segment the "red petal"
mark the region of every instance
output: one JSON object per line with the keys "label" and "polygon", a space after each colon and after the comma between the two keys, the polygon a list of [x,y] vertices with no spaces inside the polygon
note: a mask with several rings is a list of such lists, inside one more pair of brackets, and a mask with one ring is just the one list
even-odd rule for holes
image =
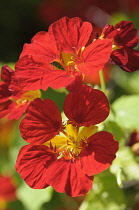
{"label": "red petal", "polygon": [[8,101],[2,104],[0,104],[0,118],[2,118],[6,116],[15,108],[16,105],[17,104],[11,101]]}
{"label": "red petal", "polygon": [[129,72],[133,72],[137,70],[139,70],[139,51],[132,49],[126,49],[126,51],[128,55],[128,63],[127,61],[126,65],[121,65],[120,67],[125,70]]}
{"label": "red petal", "polygon": [[94,89],[91,88],[91,87],[83,85],[81,89],[80,87],[80,90],[73,92],[69,93],[66,98],[64,104],[64,111],[69,120],[76,124],[80,126],[89,126],[97,124],[105,120],[107,117],[109,113],[109,103],[107,98],[104,93],[98,90]]}
{"label": "red petal", "polygon": [[32,37],[31,44],[25,44],[23,48],[23,50],[20,56],[20,58],[26,55],[35,55],[42,56],[42,60],[43,59],[46,61],[51,63],[52,62],[58,58],[58,54],[59,54],[55,45],[50,38],[48,33],[43,31],[40,31],[42,32],[38,32],[33,38]]}
{"label": "red petal", "polygon": [[82,172],[79,160],[77,160],[74,162],[72,162],[63,158],[60,159],[56,161],[48,168],[46,180],[48,184],[52,186],[55,190],[62,193],[66,193],[70,196],[74,197],[84,195],[92,188],[92,181],[93,177],[91,178],[86,175]]}
{"label": "red petal", "polygon": [[134,48],[138,43],[138,38],[137,31],[134,27],[133,23],[129,21],[121,21],[114,26],[114,27],[112,26],[107,24],[104,28],[102,34],[103,36],[104,34],[104,38],[110,38],[114,40],[115,44],[121,47],[124,46],[122,47],[130,48]]}
{"label": "red petal", "polygon": [[52,65],[51,65],[47,62],[45,60],[41,60],[42,57],[36,56],[25,56],[19,60],[16,64],[16,76],[14,76],[12,77],[12,81],[10,86],[10,90],[15,91],[17,87],[17,81],[20,88],[20,89],[25,90],[36,90],[41,89],[45,90],[49,87],[56,89],[63,87],[66,87],[73,84],[76,79],[81,73],[75,73],[75,76],[70,76],[67,71],[59,70],[54,70]]}
{"label": "red petal", "polygon": [[73,18],[64,17],[54,23],[50,26],[48,32],[50,36],[55,43],[59,50],[63,52],[69,52],[74,53],[81,49],[81,48],[85,46],[89,39],[90,35],[92,31],[92,25],[88,22],[82,22],[82,20],[81,19],[77,17]]}
{"label": "red petal", "polygon": [[121,65],[126,65],[128,61],[128,55],[126,51],[127,50],[121,49],[116,49],[118,50],[114,50],[111,55],[111,59],[113,60],[115,64],[120,66]]}
{"label": "red petal", "polygon": [[138,44],[138,40],[137,29],[135,29],[133,23],[129,21],[121,21],[115,25],[116,32],[117,31],[118,31],[118,35],[119,36],[115,37],[114,41],[120,46],[124,46],[129,48],[133,48]]}
{"label": "red petal", "polygon": [[56,156],[53,152],[52,150],[51,150],[47,147],[43,145],[27,145],[23,147],[22,147],[17,158],[16,167],[17,172],[20,173],[22,179],[24,179],[29,186],[35,189],[40,189],[45,188],[48,186],[49,186],[46,179],[47,175],[47,168],[56,160]]}
{"label": "red petal", "polygon": [[80,154],[80,158],[82,166],[82,171],[83,169],[84,173],[90,176],[96,174],[97,174],[105,170],[110,166],[112,162],[115,158],[116,157],[115,154],[117,152],[118,148],[118,142],[114,140],[112,135],[110,133],[103,131],[101,131],[91,136],[88,140],[88,146],[84,148],[83,149]]}
{"label": "red petal", "polygon": [[107,39],[103,40],[100,40],[98,39],[88,46],[87,46],[83,52],[82,57],[83,63],[79,64],[77,62],[77,66],[80,71],[86,75],[95,73],[102,69],[107,62],[110,57],[111,52],[112,48],[112,44],[111,40]]}
{"label": "red petal", "polygon": [[[52,70],[53,70],[53,68],[45,59],[45,57],[41,56],[24,56],[17,62],[15,67],[16,69],[16,75],[15,73],[16,78],[12,78],[18,80],[19,85],[22,90],[35,90],[42,89],[42,81],[45,74],[45,72]],[[15,89],[15,85],[13,82],[10,87],[10,88],[14,90]],[[46,89],[43,84],[43,89],[46,90]],[[47,88],[47,85],[46,86]]]}
{"label": "red petal", "polygon": [[20,128],[21,134],[24,139],[25,140],[30,143],[41,144],[51,139],[58,134],[62,124],[62,121],[60,111],[59,111],[57,106],[52,100],[48,99],[44,100],[44,101],[38,98],[31,102],[26,111],[26,116],[22,121],[20,125]]}
{"label": "red petal", "polygon": [[6,83],[2,81],[0,83],[0,103],[1,103],[5,102],[9,100],[12,94],[10,90],[9,92],[9,85]]}
{"label": "red petal", "polygon": [[15,119],[16,120],[20,119],[21,115],[22,116],[26,109],[28,105],[28,103],[26,103],[24,104],[19,106],[16,104],[15,106],[10,112],[8,116],[9,121],[10,120]]}
{"label": "red petal", "polygon": [[42,80],[42,89],[45,90],[47,86],[48,87],[52,87],[53,89],[57,89],[63,87],[72,86],[76,83],[76,79],[77,81],[80,77],[80,81],[82,77],[81,73],[74,74],[76,75],[74,76],[70,76],[66,71],[60,70],[56,70],[52,71],[47,71],[44,76]]}
{"label": "red petal", "polygon": [[14,71],[7,65],[5,64],[1,69],[1,77],[2,81],[3,81],[8,84],[10,84],[11,80],[11,76],[15,75],[14,74]]}
{"label": "red petal", "polygon": [[103,29],[102,32],[102,37],[107,38],[114,38],[118,33],[118,31],[116,30],[114,30],[114,26],[107,24],[106,24]]}

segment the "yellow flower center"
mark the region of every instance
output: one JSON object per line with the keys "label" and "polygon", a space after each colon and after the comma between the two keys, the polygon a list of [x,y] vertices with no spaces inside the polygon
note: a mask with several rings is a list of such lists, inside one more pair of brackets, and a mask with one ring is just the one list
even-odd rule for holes
{"label": "yellow flower center", "polygon": [[41,93],[40,90],[35,90],[37,91],[28,91],[22,94],[22,97],[17,100],[16,101],[17,105],[19,106],[24,104],[28,102],[30,102],[37,98],[40,98],[41,97]]}
{"label": "yellow flower center", "polygon": [[78,53],[73,54],[75,53],[67,53],[61,52],[61,60],[60,62],[64,69],[65,69],[65,67],[68,72],[70,76],[74,76],[75,71],[76,72],[79,72],[79,70],[77,66],[77,64],[84,64],[82,57],[82,53],[85,48],[86,47],[82,47],[79,51],[76,52]]}
{"label": "yellow flower center", "polygon": [[113,44],[112,46],[112,50],[120,49],[121,48],[117,45]]}
{"label": "yellow flower center", "polygon": [[75,54],[70,53],[66,53],[62,52],[61,55],[62,62],[66,65],[70,66],[68,65],[74,65],[75,58]]}
{"label": "yellow flower center", "polygon": [[77,157],[80,153],[83,147],[87,146],[87,139],[96,132],[97,128],[97,126],[92,126],[88,127],[82,126],[84,127],[79,127],[75,126],[68,122],[66,127],[66,131],[63,130],[61,136],[56,136],[52,139],[44,143],[44,145],[45,145],[56,150],[56,151],[59,155],[59,157],[65,157],[71,159]]}

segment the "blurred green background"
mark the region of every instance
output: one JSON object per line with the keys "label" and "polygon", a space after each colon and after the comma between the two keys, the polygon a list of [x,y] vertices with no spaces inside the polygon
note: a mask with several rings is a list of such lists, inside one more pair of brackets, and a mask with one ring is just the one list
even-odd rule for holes
{"label": "blurred green background", "polygon": [[[21,120],[17,121],[9,121],[4,118],[0,120],[0,172],[3,176],[7,175],[11,177],[15,186],[17,199],[10,201],[5,199],[6,205],[2,205],[2,199],[0,196],[0,210],[88,210],[139,210],[139,155],[138,157],[139,146],[135,151],[132,147],[127,146],[131,133],[139,130],[139,72],[137,71],[131,74],[122,71],[118,66],[112,67],[111,78],[107,85],[108,91],[110,95],[110,99],[112,111],[108,119],[106,120],[105,125],[102,129],[111,132],[119,142],[120,148],[116,158],[109,170],[95,176],[95,179],[92,190],[85,196],[76,198],[72,198],[66,195],[55,192],[51,187],[41,190],[34,190],[30,188],[24,183],[16,172],[14,166],[19,149],[26,144],[20,136],[18,127]],[[139,31],[139,0],[63,0],[8,0],[0,2],[0,62],[1,66],[6,63],[14,69],[14,64],[18,59],[24,43],[29,43],[31,39],[38,31],[47,30],[50,24],[64,16],[73,17],[81,17],[84,21],[88,21],[92,23],[95,30],[99,33],[106,23],[113,24],[113,25],[122,20],[131,20]],[[56,91],[49,88],[47,92],[43,94],[43,98],[50,98],[54,100],[62,111],[63,102],[65,97],[65,92]],[[0,185],[0,192],[2,190]],[[139,142],[139,137],[137,141]]]}

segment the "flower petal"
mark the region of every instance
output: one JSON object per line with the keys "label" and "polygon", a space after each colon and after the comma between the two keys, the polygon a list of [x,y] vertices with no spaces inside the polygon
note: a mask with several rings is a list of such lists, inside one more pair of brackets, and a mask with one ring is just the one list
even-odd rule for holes
{"label": "flower petal", "polygon": [[16,103],[11,101],[7,101],[7,102],[0,104],[0,118],[2,118],[6,116],[15,108],[16,104]]}
{"label": "flower petal", "polygon": [[66,193],[70,196],[74,197],[84,195],[92,188],[92,181],[93,177],[89,177],[82,172],[80,165],[80,161],[78,160],[77,160],[74,162],[62,158],[54,162],[50,166],[47,171],[47,173],[46,182],[50,185],[57,191],[62,193]]}
{"label": "flower petal", "polygon": [[89,176],[100,173],[101,172],[105,170],[110,166],[112,162],[115,158],[116,157],[115,154],[117,152],[118,148],[118,142],[114,140],[112,135],[104,130],[93,135],[88,139],[88,143],[87,147],[83,148],[79,156],[81,161],[82,169],[86,175],[87,174]]}
{"label": "flower petal", "polygon": [[116,24],[114,28],[115,28],[116,32],[117,30],[118,32],[117,38],[116,36],[114,40],[118,45],[119,46],[124,46],[128,48],[133,48],[138,44],[138,40],[137,29],[136,30],[132,22],[128,21],[120,21],[120,22]]}
{"label": "flower petal", "polygon": [[77,79],[78,81],[78,78],[82,78],[81,74],[80,73],[76,73],[75,76],[70,76],[66,71],[60,70],[51,70],[53,71],[49,71],[45,72],[44,77],[42,79],[42,89],[45,90],[47,89],[45,88],[52,87],[53,89],[57,89],[63,87],[72,87],[70,88],[68,89],[73,89],[73,85],[74,87]]}
{"label": "flower petal", "polygon": [[22,147],[17,158],[16,165],[16,169],[19,174],[20,174],[22,179],[24,179],[27,184],[32,188],[36,189],[40,189],[45,188],[49,186],[46,179],[47,175],[47,168],[56,160],[56,156],[54,152],[47,147],[43,145],[27,145]]}
{"label": "flower petal", "polygon": [[[18,80],[18,83],[21,89],[24,90],[37,90],[42,89],[46,90],[48,86],[47,85],[42,87],[42,81],[45,74],[45,72],[52,70],[53,70],[53,68],[45,59],[45,57],[41,56],[35,56],[37,55],[32,56],[28,56],[28,55],[23,57],[16,63],[15,67],[16,71],[15,73],[15,77],[13,77],[13,80]],[[15,89],[15,85],[14,82],[10,84],[10,89]]]}
{"label": "flower petal", "polygon": [[99,39],[93,42],[84,49],[82,56],[82,63],[77,63],[77,67],[80,71],[86,75],[92,74],[97,72],[102,69],[107,62],[109,60],[112,49],[112,41],[109,39],[101,40]]}
{"label": "flower petal", "polygon": [[51,40],[48,33],[44,31],[40,31],[42,32],[38,32],[33,38],[32,37],[31,44],[25,44],[21,53],[20,58],[24,57],[22,56],[31,55],[42,56],[42,60],[43,59],[50,63],[57,59],[59,54],[57,49],[55,45]]}
{"label": "flower petal", "polygon": [[118,50],[114,50],[111,55],[111,59],[113,60],[115,64],[121,66],[122,64],[122,66],[127,64],[128,60],[128,55],[126,51],[127,50],[121,49],[116,49]]}
{"label": "flower petal", "polygon": [[6,85],[10,84],[11,80],[11,78],[14,74],[14,72],[9,66],[5,64],[1,69],[1,77],[2,81],[4,81],[6,83],[8,84]]}
{"label": "flower petal", "polygon": [[51,139],[58,134],[62,125],[62,121],[60,111],[59,111],[57,106],[52,100],[48,99],[44,100],[44,101],[38,98],[31,102],[26,111],[26,116],[22,121],[20,125],[20,128],[21,134],[24,139],[25,140],[30,143],[41,144]]}
{"label": "flower petal", "polygon": [[126,65],[121,65],[120,67],[126,71],[131,72],[135,72],[133,71],[139,70],[139,51],[132,49],[126,49],[126,51],[128,55],[128,63],[127,61]]}
{"label": "flower petal", "polygon": [[9,121],[10,120],[15,119],[17,120],[22,116],[26,109],[28,105],[28,103],[26,103],[19,105],[15,104],[15,105],[11,111],[10,112],[8,116]]}
{"label": "flower petal", "polygon": [[107,24],[104,28],[102,32],[102,36],[104,36],[104,38],[109,38],[114,40],[115,44],[121,47],[132,48],[134,48],[138,43],[138,38],[137,31],[134,26],[132,22],[128,21],[120,21],[120,22],[115,25],[116,26],[109,25]]}
{"label": "flower petal", "polygon": [[7,83],[2,81],[0,83],[0,103],[6,102],[6,101],[10,100],[11,95],[12,95],[11,91],[9,91],[9,88]]}
{"label": "flower petal", "polygon": [[58,49],[62,52],[74,53],[76,52],[86,45],[89,39],[90,35],[92,31],[92,27],[91,23],[87,22],[82,22],[82,20],[81,19],[77,17],[73,18],[64,17],[62,18],[51,25],[50,26],[48,32],[50,36],[55,43]]}
{"label": "flower petal", "polygon": [[83,85],[81,89],[80,87],[80,90],[73,92],[69,93],[66,98],[64,104],[64,111],[68,119],[74,123],[79,126],[89,126],[97,124],[105,120],[107,117],[109,113],[109,103],[107,98],[104,93],[98,90],[94,89],[91,88],[91,87]]}

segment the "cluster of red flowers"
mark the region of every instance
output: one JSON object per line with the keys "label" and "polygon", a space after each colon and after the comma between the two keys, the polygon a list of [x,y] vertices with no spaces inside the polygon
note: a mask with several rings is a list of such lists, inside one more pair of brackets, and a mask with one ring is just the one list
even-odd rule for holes
{"label": "cluster of red flowers", "polygon": [[[38,32],[33,38],[30,44],[25,44],[22,51],[19,59],[15,66],[15,72],[5,65],[2,69],[2,81],[0,85],[2,91],[0,96],[1,118],[9,113],[9,119],[20,117],[24,110],[26,110],[26,116],[21,122],[20,127],[21,135],[29,144],[21,148],[16,163],[16,169],[21,176],[30,187],[38,189],[46,188],[50,185],[59,192],[64,192],[73,197],[86,194],[92,187],[93,176],[107,169],[115,158],[115,154],[118,149],[118,143],[110,133],[105,131],[101,131],[97,132],[97,125],[107,118],[110,109],[108,100],[104,93],[85,84],[86,78],[99,71],[108,63],[112,63],[118,65],[126,71],[132,72],[139,69],[139,52],[133,49],[137,44],[138,40],[137,36],[137,32],[132,23],[128,21],[122,21],[114,26],[106,25],[103,30],[101,35],[95,36],[92,25],[88,22],[84,22],[78,17],[70,19],[65,17],[50,25],[48,32]],[[66,118],[64,122],[57,106],[51,99],[41,100],[40,89],[45,90],[49,87],[56,89],[63,87],[67,88],[69,92],[64,102],[63,108]],[[134,58],[137,62],[131,62]]]}

